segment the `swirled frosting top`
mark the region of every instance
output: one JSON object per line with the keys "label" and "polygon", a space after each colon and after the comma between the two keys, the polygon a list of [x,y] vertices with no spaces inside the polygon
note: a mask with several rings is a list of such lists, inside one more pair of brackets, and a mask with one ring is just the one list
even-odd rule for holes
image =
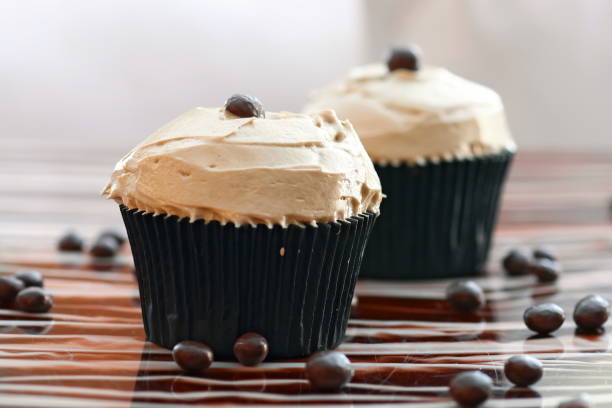
{"label": "swirled frosting top", "polygon": [[264,118],[251,117],[239,118],[221,108],[196,108],[183,114],[154,133],[137,146],[117,163],[110,181],[103,191],[103,195],[127,207],[157,214],[165,214],[224,223],[277,225],[326,223],[344,219],[365,212],[378,212],[382,195],[379,179],[368,156],[350,122],[340,120],[331,109],[311,114],[277,113],[267,112]]}
{"label": "swirled frosting top", "polygon": [[373,160],[378,163],[415,163],[445,159],[472,157],[508,150],[513,151],[516,147],[508,129],[502,102],[498,94],[489,88],[464,79],[442,68],[427,66],[418,71],[399,69],[390,72],[383,64],[375,64],[356,68],[347,78],[313,94],[311,103],[305,108],[306,113],[324,109],[334,109],[340,118],[348,118],[354,125],[366,149]]}

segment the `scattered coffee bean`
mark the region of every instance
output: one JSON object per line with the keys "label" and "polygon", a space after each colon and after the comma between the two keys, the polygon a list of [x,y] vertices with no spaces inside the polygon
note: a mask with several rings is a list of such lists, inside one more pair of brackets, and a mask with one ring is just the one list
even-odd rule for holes
{"label": "scattered coffee bean", "polygon": [[565,313],[563,309],[557,305],[552,303],[543,303],[541,304],[533,305],[526,309],[523,316],[524,322],[529,329],[541,335],[546,335],[555,331],[561,327],[565,319]]}
{"label": "scattered coffee bean", "polygon": [[609,302],[600,296],[598,295],[590,295],[580,300],[576,305],[573,315],[573,317],[576,324],[581,330],[592,331],[601,328],[609,318]]}
{"label": "scattered coffee bean", "polygon": [[579,397],[563,402],[558,405],[558,408],[590,408],[590,402],[588,396],[585,394],[581,394]]}
{"label": "scattered coffee bean", "polygon": [[552,261],[556,261],[557,259],[555,252],[551,246],[546,245],[535,248],[533,252],[533,257],[537,259],[548,259]]}
{"label": "scattered coffee bean", "polygon": [[262,362],[267,357],[268,351],[268,342],[264,337],[256,333],[246,333],[237,339],[233,347],[234,355],[240,363],[246,366],[254,366]]}
{"label": "scattered coffee bean", "polygon": [[508,275],[514,276],[527,275],[527,268],[531,259],[529,251],[523,248],[513,249],[503,258],[502,263],[504,269]]}
{"label": "scattered coffee bean", "polygon": [[446,297],[451,306],[458,311],[465,313],[473,312],[479,309],[484,305],[485,301],[484,293],[478,284],[473,281],[456,281],[448,286],[446,292]]}
{"label": "scattered coffee bean", "polygon": [[264,112],[262,104],[257,98],[246,95],[236,94],[229,97],[225,103],[225,110],[230,112],[235,115],[242,118],[253,117],[264,117]]}
{"label": "scattered coffee bean", "polygon": [[522,387],[526,387],[534,384],[542,378],[543,372],[543,367],[541,362],[537,359],[527,355],[516,355],[507,360],[504,366],[504,372],[509,381],[518,386]]}
{"label": "scattered coffee bean", "polygon": [[530,262],[527,269],[528,273],[532,274],[536,276],[539,282],[546,283],[554,282],[559,278],[560,274],[560,267],[558,263],[549,259],[545,258],[539,258],[541,259],[536,259]]}
{"label": "scattered coffee bean", "polygon": [[117,231],[113,230],[105,230],[99,234],[98,238],[96,241],[102,239],[100,238],[110,237],[116,241],[119,248],[120,248],[124,245],[126,241],[126,237],[122,234]]}
{"label": "scattered coffee bean", "polygon": [[394,71],[398,69],[404,69],[412,71],[418,71],[420,68],[420,60],[421,50],[416,46],[407,46],[409,47],[395,48],[392,49],[387,60],[387,64],[389,71]]}
{"label": "scattered coffee bean", "polygon": [[58,250],[68,252],[81,252],[83,249],[84,242],[82,237],[73,231],[69,231],[63,235],[58,242]]}
{"label": "scattered coffee bean", "polygon": [[473,407],[481,404],[487,400],[491,395],[492,391],[492,381],[490,377],[480,371],[463,372],[454,377],[450,384],[450,395],[460,406]]}
{"label": "scattered coffee bean", "polygon": [[305,371],[306,376],[311,385],[312,389],[320,391],[335,391],[339,390],[347,384],[353,377],[354,371],[349,360],[344,354],[338,352],[330,351],[317,353],[310,357],[306,364]]}
{"label": "scattered coffee bean", "polygon": [[10,306],[15,299],[19,292],[25,288],[24,283],[20,280],[13,277],[4,276],[0,276],[0,306]]}
{"label": "scattered coffee bean", "polygon": [[95,257],[104,258],[109,258],[115,256],[119,250],[119,246],[117,242],[113,237],[107,236],[102,237],[98,238],[90,250],[90,254]]}
{"label": "scattered coffee bean", "polygon": [[40,272],[33,270],[18,272],[14,277],[19,280],[23,283],[25,287],[43,287],[44,283],[43,277]]}
{"label": "scattered coffee bean", "polygon": [[45,313],[49,311],[53,305],[53,298],[49,292],[39,287],[28,287],[19,292],[15,300],[15,307],[19,310],[32,313]]}
{"label": "scattered coffee bean", "polygon": [[211,348],[204,344],[194,341],[182,341],[174,346],[172,353],[174,361],[186,372],[192,374],[200,374],[209,368],[213,361],[214,357]]}

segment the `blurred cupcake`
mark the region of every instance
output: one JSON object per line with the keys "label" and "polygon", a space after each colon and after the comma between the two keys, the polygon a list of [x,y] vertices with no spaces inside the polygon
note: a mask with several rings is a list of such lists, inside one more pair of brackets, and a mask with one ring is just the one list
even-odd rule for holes
{"label": "blurred cupcake", "polygon": [[257,99],[236,94],[227,101],[225,108],[196,108],[180,116],[150,136],[119,161],[103,194],[119,203],[128,233],[137,272],[145,330],[149,340],[169,349],[182,340],[195,340],[210,345],[216,356],[231,357],[234,341],[245,332],[256,332],[267,337],[272,358],[296,357],[335,347],[342,341],[346,328],[356,279],[369,233],[378,214],[381,197],[380,183],[368,156],[349,122],[339,120],[331,109],[310,115],[264,112]]}
{"label": "blurred cupcake", "polygon": [[464,79],[442,68],[427,66],[421,68],[418,53],[414,48],[393,50],[386,65],[376,64],[357,68],[346,79],[315,93],[305,111],[312,112],[324,108],[334,109],[340,118],[348,118],[353,124],[374,163],[387,197],[382,206],[382,216],[373,232],[364,260],[361,276],[372,278],[420,279],[474,275],[483,271],[489,249],[504,180],[516,147],[508,129],[501,99],[493,90]]}

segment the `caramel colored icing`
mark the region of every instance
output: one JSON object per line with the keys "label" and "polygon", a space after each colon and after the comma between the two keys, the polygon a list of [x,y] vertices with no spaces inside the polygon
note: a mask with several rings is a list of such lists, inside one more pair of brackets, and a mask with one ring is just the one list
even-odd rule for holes
{"label": "caramel colored icing", "polygon": [[334,222],[365,212],[377,212],[382,197],[380,183],[370,160],[351,124],[347,121],[340,121],[332,110],[327,110],[308,115],[300,114],[267,112],[265,118],[239,118],[218,108],[196,108],[183,114],[151,135],[118,162],[103,195],[128,207],[156,214],[166,214],[225,223],[280,225]]}
{"label": "caramel colored icing", "polygon": [[516,149],[508,128],[501,99],[493,90],[457,76],[442,68],[426,67],[417,72],[399,69],[390,73],[384,65],[376,64],[355,69],[346,79],[314,93],[311,103],[305,109],[308,113],[323,109],[334,109],[340,118],[348,118],[354,125],[367,151],[374,161],[381,164],[416,163],[472,157]]}

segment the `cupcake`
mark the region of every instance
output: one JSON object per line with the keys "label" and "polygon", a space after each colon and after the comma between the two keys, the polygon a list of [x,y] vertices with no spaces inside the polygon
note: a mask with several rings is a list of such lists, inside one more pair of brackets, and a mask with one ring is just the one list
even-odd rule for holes
{"label": "cupcake", "polygon": [[237,94],[229,99],[224,108],[196,108],[178,117],[151,135],[119,161],[103,194],[119,204],[131,245],[139,286],[145,332],[150,341],[169,349],[182,340],[200,341],[211,347],[217,357],[231,357],[234,341],[245,332],[256,332],[267,338],[272,359],[297,357],[336,347],[343,339],[350,311],[350,305],[368,236],[379,211],[381,188],[374,168],[351,124],[340,120],[332,110],[309,114],[263,112],[258,100]]}
{"label": "cupcake", "polygon": [[504,181],[516,147],[508,128],[501,99],[493,90],[462,78],[443,68],[431,66],[420,67],[418,52],[413,48],[393,50],[386,64],[375,64],[357,68],[346,79],[315,93],[305,112],[312,112],[325,108],[334,109],[340,118],[347,118],[352,122],[375,165],[387,197],[382,206],[382,214],[373,232],[365,256],[361,276],[369,278],[416,279],[469,276],[481,273],[486,263]]}

